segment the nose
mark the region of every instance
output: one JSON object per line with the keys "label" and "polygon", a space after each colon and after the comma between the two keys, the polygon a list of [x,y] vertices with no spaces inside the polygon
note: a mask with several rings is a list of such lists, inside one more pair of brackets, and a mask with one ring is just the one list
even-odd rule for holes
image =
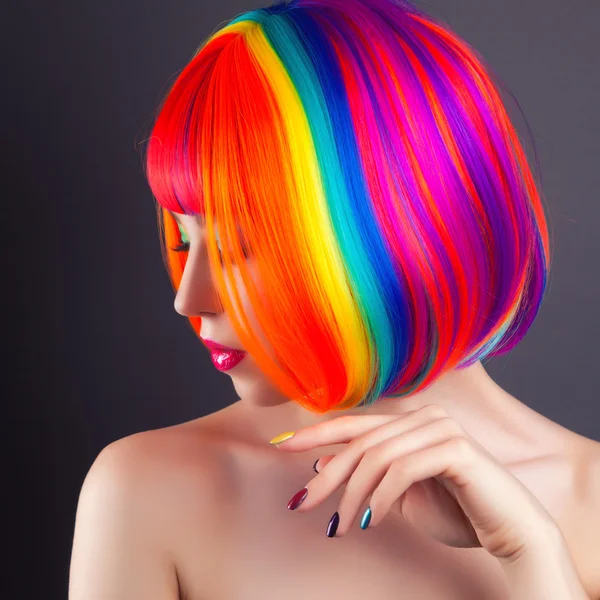
{"label": "nose", "polygon": [[183,316],[202,316],[206,313],[218,314],[223,310],[212,280],[209,264],[207,250],[205,244],[193,244],[190,248],[179,287],[175,298],[174,305],[176,312]]}

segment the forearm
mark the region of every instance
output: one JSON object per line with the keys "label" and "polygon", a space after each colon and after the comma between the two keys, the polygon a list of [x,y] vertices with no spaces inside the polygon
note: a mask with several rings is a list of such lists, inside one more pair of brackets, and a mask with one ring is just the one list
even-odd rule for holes
{"label": "forearm", "polygon": [[590,600],[584,589],[575,567],[574,563],[562,536],[559,532],[524,552],[517,560],[509,563],[501,563],[510,592],[510,600]]}

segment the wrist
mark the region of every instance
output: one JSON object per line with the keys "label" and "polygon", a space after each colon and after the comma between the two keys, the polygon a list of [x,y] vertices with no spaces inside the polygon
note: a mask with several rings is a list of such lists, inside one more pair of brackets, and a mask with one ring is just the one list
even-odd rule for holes
{"label": "wrist", "polygon": [[529,539],[520,552],[509,559],[500,560],[501,565],[513,600],[589,600],[578,574],[564,537],[556,524],[550,525],[532,533]]}
{"label": "wrist", "polygon": [[552,520],[539,523],[528,531],[527,538],[523,543],[520,549],[508,557],[498,557],[499,562],[504,570],[513,570],[517,568],[521,568],[525,565],[533,567],[537,565],[547,564],[561,559],[565,551],[568,553],[566,541],[559,526]]}

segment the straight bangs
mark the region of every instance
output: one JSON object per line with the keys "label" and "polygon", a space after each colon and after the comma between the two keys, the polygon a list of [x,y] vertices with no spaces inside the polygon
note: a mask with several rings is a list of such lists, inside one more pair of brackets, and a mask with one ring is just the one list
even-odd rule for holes
{"label": "straight bangs", "polygon": [[[298,0],[241,14],[203,42],[163,100],[147,147],[146,172],[157,206],[163,254],[175,291],[179,288],[187,253],[172,250],[182,241],[172,213],[205,216],[210,269],[217,294],[244,348],[274,385],[289,398],[318,413],[369,405],[382,397],[398,397],[425,389],[445,372],[509,350],[524,336],[540,308],[550,262],[549,238],[541,200],[519,139],[511,123],[489,69],[468,44],[406,0]],[[240,283],[244,288],[260,331],[254,331],[241,303]],[[202,318],[189,317],[198,336]],[[222,265],[215,237],[217,228],[222,251]],[[260,342],[267,339],[274,356]]]}

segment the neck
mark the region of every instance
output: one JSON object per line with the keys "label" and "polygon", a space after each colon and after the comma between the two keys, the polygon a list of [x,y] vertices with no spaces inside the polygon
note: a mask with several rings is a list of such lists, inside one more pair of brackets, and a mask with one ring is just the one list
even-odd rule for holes
{"label": "neck", "polygon": [[532,459],[548,452],[549,446],[559,440],[559,426],[523,404],[493,381],[479,360],[467,368],[446,372],[427,389],[402,398],[383,397],[372,405],[323,414],[316,414],[289,400],[273,406],[254,407],[259,411],[268,411],[258,421],[264,423],[269,431],[264,433],[271,437],[284,431],[293,431],[345,415],[386,414],[399,416],[407,412],[416,410],[430,404],[435,404],[445,409],[449,416],[453,418],[477,441],[501,462],[507,464],[525,459]]}

